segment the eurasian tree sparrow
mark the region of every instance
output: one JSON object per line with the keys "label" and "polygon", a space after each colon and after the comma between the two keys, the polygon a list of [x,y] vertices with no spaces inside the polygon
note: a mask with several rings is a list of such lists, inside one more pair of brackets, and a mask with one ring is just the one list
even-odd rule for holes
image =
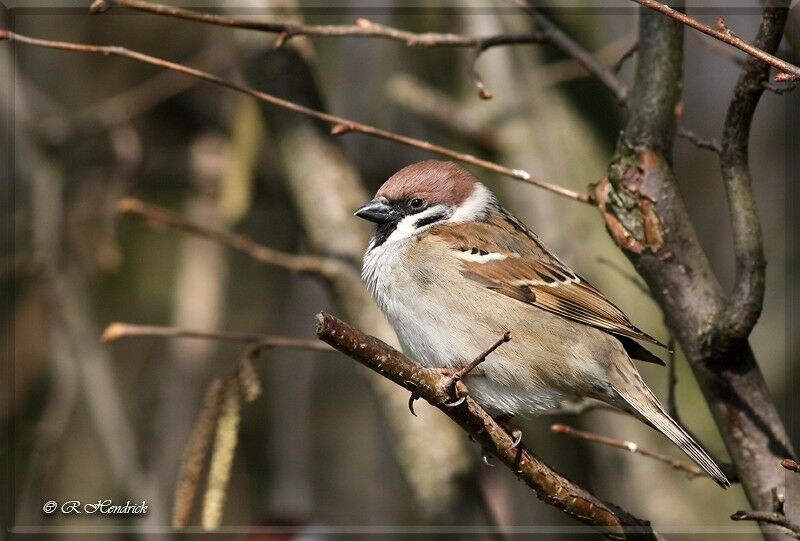
{"label": "eurasian tree sparrow", "polygon": [[378,224],[364,258],[362,277],[394,329],[405,352],[428,367],[454,371],[466,365],[509,329],[514,337],[464,378],[470,396],[496,415],[533,415],[553,408],[567,398],[592,397],[628,412],[666,435],[724,488],[730,483],[712,459],[668,414],[642,379],[632,359],[664,364],[636,341],[662,344],[633,325],[626,316],[597,290],[549,251],[534,233],[500,205],[493,194],[472,175],[454,163],[429,160],[405,167],[386,181],[373,199],[356,211],[355,215]]}

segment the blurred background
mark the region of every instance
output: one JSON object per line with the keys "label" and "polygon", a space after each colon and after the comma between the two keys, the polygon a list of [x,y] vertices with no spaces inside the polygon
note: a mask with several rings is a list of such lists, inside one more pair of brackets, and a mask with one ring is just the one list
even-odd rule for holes
{"label": "blurred background", "polygon": [[[164,338],[139,338],[101,345],[100,332],[113,321],[312,338],[315,313],[324,308],[390,341],[391,334],[372,305],[343,300],[343,292],[315,278],[260,264],[210,241],[117,216],[115,205],[124,195],[141,198],[204,224],[244,234],[272,248],[355,259],[365,249],[371,228],[349,216],[394,171],[431,154],[358,134],[331,137],[328,128],[299,115],[265,106],[232,91],[125,59],[0,43],[3,167],[3,259],[2,364],[9,379],[0,397],[0,417],[10,436],[1,455],[5,525],[54,528],[49,532],[102,531],[110,539],[141,537],[168,529],[179,464],[205,389],[213,378],[235,369],[242,346]],[[116,9],[98,17],[81,8],[15,8],[2,11],[2,25],[22,34],[51,39],[121,45],[252,84],[256,88],[353,119],[471,153],[580,191],[603,176],[625,116],[607,90],[551,46],[494,47],[481,56],[476,67],[495,98],[481,101],[470,77],[465,49],[413,48],[377,38],[297,38],[275,51],[273,35],[220,28]],[[493,525],[565,540],[584,530],[562,513],[544,504],[506,469],[482,466],[479,448],[438,413],[418,402],[421,420],[410,416],[400,395],[339,354],[275,350],[263,353],[255,366],[265,389],[260,399],[242,406],[240,434],[222,523],[228,535],[381,533],[386,525],[420,535]],[[685,459],[668,441],[633,419],[604,411],[523,422],[526,444],[557,470],[667,532],[756,531],[727,517],[748,505],[739,485],[727,490],[633,454],[551,434],[549,424],[563,422]],[[787,162],[798,153],[798,93],[763,95],[753,126],[750,157],[768,259],[767,297],[751,343],[781,412],[800,381],[787,342],[787,292],[798,286],[788,219]],[[657,306],[624,275],[634,270],[608,237],[598,211],[527,185],[472,169],[567,262],[607,294],[641,327],[665,342],[669,338]],[[532,28],[529,17],[511,7],[405,8],[389,0],[377,7],[315,7],[263,0],[212,3],[218,12],[255,19],[349,25],[358,17],[408,30],[486,35]],[[722,284],[729,288],[734,270],[728,217],[716,155],[677,138],[674,165],[691,217]],[[738,71],[739,54],[686,31],[684,109],[678,124],[706,138],[718,138]],[[571,8],[544,6],[547,15],[610,66],[636,42],[637,10],[631,7],[607,9],[598,1]],[[677,352],[677,400],[682,419],[714,454],[725,458],[724,447],[688,367]],[[41,513],[43,502],[147,500],[149,514],[141,517],[58,516]],[[706,2],[689,13],[710,25],[721,14],[738,35],[752,38],[760,12]],[[667,369],[647,364],[639,368],[661,398],[667,389]],[[636,56],[619,73],[630,82]],[[786,418],[790,434],[798,434],[797,415]],[[780,53],[792,54],[786,39]]]}

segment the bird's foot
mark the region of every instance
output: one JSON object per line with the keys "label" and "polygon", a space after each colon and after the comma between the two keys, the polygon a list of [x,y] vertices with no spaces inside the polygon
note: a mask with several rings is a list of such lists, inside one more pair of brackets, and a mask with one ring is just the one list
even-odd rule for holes
{"label": "bird's foot", "polygon": [[523,432],[519,426],[511,422],[513,416],[508,414],[500,414],[493,419],[509,434],[513,441],[511,448],[515,448],[518,447],[522,440]]}
{"label": "bird's foot", "polygon": [[455,407],[462,404],[467,399],[468,391],[462,380],[464,374],[463,370],[454,370],[447,368],[442,368],[438,371],[447,378],[442,384],[442,388],[449,398],[443,404],[448,407]]}

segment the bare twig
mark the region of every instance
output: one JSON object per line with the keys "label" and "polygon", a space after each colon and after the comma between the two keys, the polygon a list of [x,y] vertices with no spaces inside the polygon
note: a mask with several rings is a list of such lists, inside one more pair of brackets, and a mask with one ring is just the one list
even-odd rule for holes
{"label": "bare twig", "polygon": [[593,411],[605,411],[622,414],[626,414],[624,411],[605,403],[595,399],[586,398],[578,400],[568,400],[561,403],[558,407],[542,412],[542,415],[552,416],[563,415],[579,415]]}
{"label": "bare twig", "polygon": [[635,286],[640,291],[652,299],[652,294],[646,284],[636,275],[623,268],[615,262],[604,257],[601,256],[596,259],[598,263],[605,265],[617,272],[624,278]]}
{"label": "bare twig", "polygon": [[643,6],[659,12],[686,25],[739,49],[754,58],[775,68],[779,71],[775,81],[790,81],[800,79],[800,67],[780,59],[765,51],[758,45],[752,45],[734,34],[727,26],[722,16],[717,19],[716,28],[708,26],[690,17],[685,14],[655,0],[632,0]]}
{"label": "bare twig", "polygon": [[492,132],[487,127],[490,118],[476,114],[471,110],[458,103],[450,96],[414,77],[406,74],[398,74],[391,77],[388,82],[386,88],[389,98],[402,107],[462,138],[469,143],[490,153],[497,152],[497,145]]}
{"label": "bare twig", "polygon": [[485,86],[475,66],[477,59],[485,51],[496,46],[541,44],[547,41],[546,35],[538,32],[530,32],[523,34],[501,34],[483,37],[466,36],[452,33],[417,33],[391,27],[361,18],[357,19],[353,25],[308,25],[274,22],[260,22],[190,10],[139,0],[96,0],[92,5],[92,13],[102,13],[112,6],[124,7],[159,15],[227,27],[279,34],[274,44],[278,48],[295,36],[334,37],[360,37],[385,39],[399,42],[408,47],[435,47],[468,48],[470,52],[468,64],[471,77],[482,99],[490,99],[492,95]]}
{"label": "bare twig", "polygon": [[255,242],[251,238],[190,221],[178,214],[159,206],[146,203],[136,198],[127,197],[120,200],[117,205],[117,209],[120,214],[133,216],[141,218],[152,224],[168,227],[209,239],[244,253],[259,262],[280,267],[293,271],[318,275],[330,280],[336,279],[343,271],[344,262],[336,259],[312,255],[291,254],[270,248]]}
{"label": "bare twig", "polygon": [[169,337],[212,340],[226,342],[233,342],[250,344],[258,350],[273,348],[300,349],[332,352],[334,350],[317,340],[277,336],[219,331],[204,331],[165,326],[143,325],[119,322],[113,322],[107,326],[102,335],[101,340],[106,343],[114,342],[122,339],[136,337]]}
{"label": "bare twig", "polygon": [[489,355],[502,345],[510,341],[511,339],[511,331],[506,331],[502,337],[486,350],[479,355],[466,366],[461,369],[454,374],[453,378],[461,379],[473,370],[480,364],[486,360]]}
{"label": "bare twig", "polygon": [[[742,340],[747,338],[760,316],[763,306],[766,264],[760,223],[757,212],[749,164],[749,141],[750,129],[759,100],[764,91],[763,83],[768,82],[769,66],[753,58],[748,59],[738,80],[726,115],[720,151],[720,166],[729,206],[729,214],[732,227],[736,265],[734,288],[720,315],[713,323],[706,340],[711,347],[724,351],[736,346]],[[782,37],[787,13],[786,8],[777,8],[768,1],[763,12],[760,26],[754,43],[760,50],[775,51]]]}
{"label": "bare twig", "polygon": [[[503,336],[499,339],[490,347],[477,356],[474,360],[462,368],[458,370],[449,377],[446,386],[453,398],[459,403],[461,399],[458,398],[457,387],[458,383],[468,374],[474,370],[477,366],[486,360],[489,355],[502,345],[511,340],[511,331],[506,331]],[[409,407],[414,414],[412,402],[410,402]],[[452,402],[450,405],[454,405]]]}
{"label": "bare twig", "polygon": [[598,61],[594,56],[565,33],[556,25],[536,9],[528,4],[526,0],[513,0],[515,4],[531,16],[547,38],[548,42],[552,44],[564,53],[578,61],[584,68],[610,90],[620,104],[625,104],[629,91],[626,84],[619,79],[613,69],[607,67]]}
{"label": "bare twig", "polygon": [[513,169],[482,159],[425,141],[391,132],[307,107],[254,89],[248,86],[230,81],[212,74],[186,66],[117,46],[102,46],[40,39],[22,35],[0,28],[0,40],[7,40],[42,47],[83,53],[120,56],[162,68],[172,70],[234,90],[253,97],[261,101],[311,117],[332,125],[331,132],[338,135],[352,132],[356,132],[420,149],[466,163],[524,182],[537,186],[562,196],[584,203],[591,203],[589,194],[574,191],[535,177],[526,171],[519,169]]}
{"label": "bare twig", "polygon": [[320,313],[317,317],[317,336],[365,366],[424,399],[442,411],[460,426],[487,451],[495,455],[547,503],[556,507],[583,523],[597,527],[608,536],[617,538],[632,530],[644,537],[657,538],[647,522],[633,516],[616,506],[603,502],[551,469],[537,457],[522,447],[514,447],[512,439],[502,427],[498,425],[484,409],[468,396],[460,407],[447,407],[450,397],[446,384],[449,378],[435,370],[426,368],[379,340],[363,333],[328,314]]}
{"label": "bare twig", "polygon": [[784,529],[789,536],[800,539],[800,526],[790,521],[783,513],[763,511],[750,511],[740,510],[731,515],[731,520],[738,521],[754,521],[778,526]]}
{"label": "bare twig", "polygon": [[653,459],[666,464],[675,469],[685,472],[689,478],[693,478],[706,475],[702,469],[692,464],[688,464],[675,459],[640,446],[634,442],[621,440],[584,431],[562,424],[554,424],[549,429],[554,433],[567,436],[586,441],[629,451],[636,454]]}
{"label": "bare twig", "polygon": [[614,74],[618,74],[627,60],[631,58],[638,50],[639,45],[637,40],[626,50],[614,64],[611,68]]}
{"label": "bare twig", "polygon": [[668,372],[667,395],[667,410],[669,415],[679,424],[681,424],[677,403],[676,392],[677,382],[676,363],[677,359],[676,344],[674,337],[670,335],[668,343]]}
{"label": "bare twig", "polygon": [[721,144],[716,139],[704,139],[692,131],[684,128],[678,128],[677,133],[678,136],[688,140],[699,148],[709,150],[718,154],[722,152]]}
{"label": "bare twig", "polygon": [[783,86],[778,86],[767,81],[765,81],[762,85],[764,89],[775,94],[780,95],[794,90],[800,85],[800,81],[794,81],[787,85]]}
{"label": "bare twig", "polygon": [[800,472],[800,464],[794,460],[788,458],[781,461],[781,466],[788,470],[795,472]]}

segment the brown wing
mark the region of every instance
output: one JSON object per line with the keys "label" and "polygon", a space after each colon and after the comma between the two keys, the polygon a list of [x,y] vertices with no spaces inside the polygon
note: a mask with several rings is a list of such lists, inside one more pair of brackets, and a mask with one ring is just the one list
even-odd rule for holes
{"label": "brown wing", "polygon": [[595,327],[613,334],[651,342],[666,347],[657,340],[633,325],[623,312],[607,299],[595,288],[547,250],[535,235],[509,214],[501,210],[490,214],[486,221],[460,224],[444,224],[432,228],[431,233],[447,241],[463,261],[462,272],[464,276],[504,295],[577,322]]}

